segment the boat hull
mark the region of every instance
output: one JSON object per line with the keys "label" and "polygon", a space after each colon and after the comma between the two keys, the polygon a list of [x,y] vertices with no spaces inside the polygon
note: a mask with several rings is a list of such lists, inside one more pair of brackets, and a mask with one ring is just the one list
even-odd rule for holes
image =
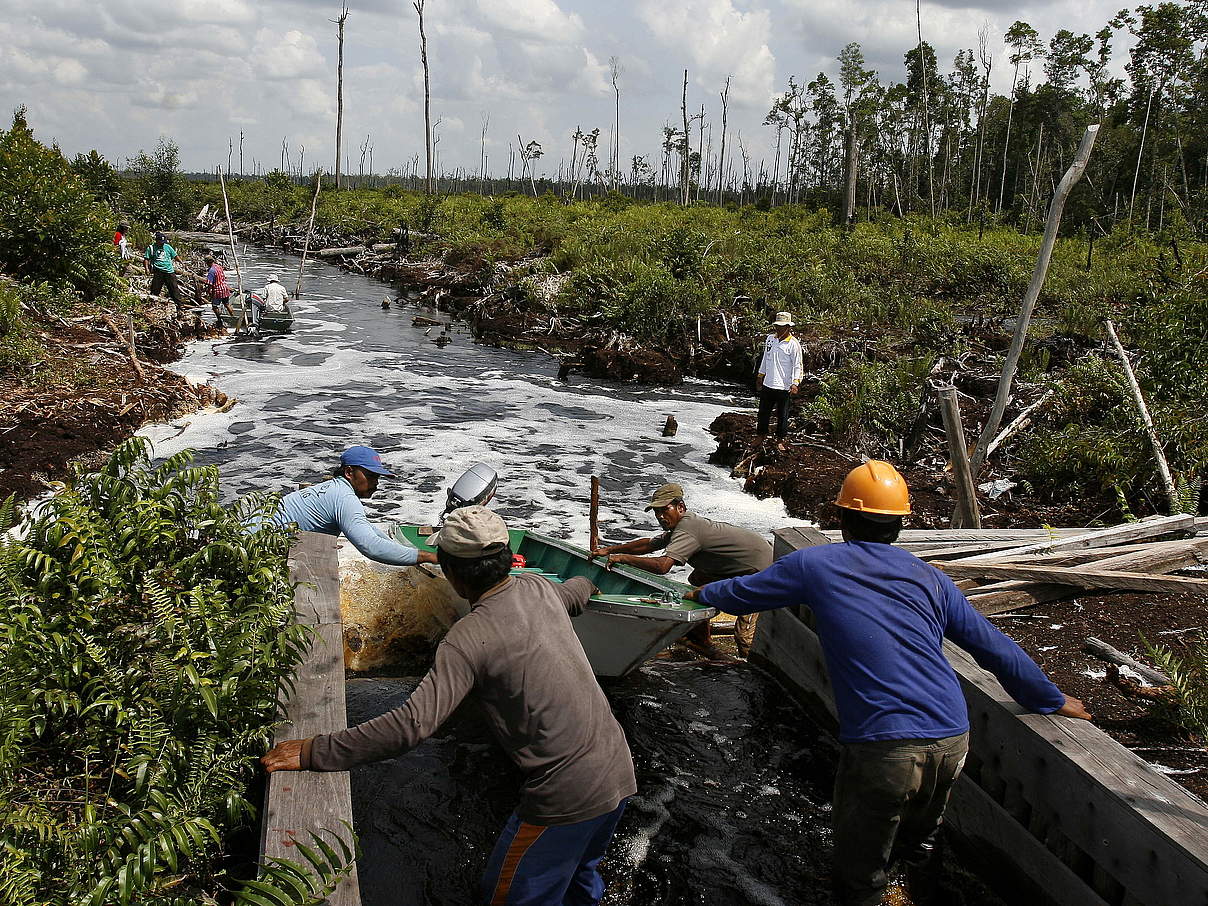
{"label": "boat hull", "polygon": [[[621,677],[676,642],[696,625],[716,615],[715,609],[682,600],[682,595],[690,587],[669,579],[622,566],[607,567],[599,560],[592,560],[587,550],[535,532],[515,530],[510,533],[512,550],[526,559],[525,568],[516,572],[536,573],[556,582],[579,576],[588,578],[601,592],[591,598],[581,614],[572,619],[572,624],[596,675],[604,677]],[[425,545],[425,537],[417,526],[396,527],[395,534],[401,541],[419,546]],[[667,592],[673,592],[674,604],[661,602]],[[469,610],[463,601],[460,610]]]}

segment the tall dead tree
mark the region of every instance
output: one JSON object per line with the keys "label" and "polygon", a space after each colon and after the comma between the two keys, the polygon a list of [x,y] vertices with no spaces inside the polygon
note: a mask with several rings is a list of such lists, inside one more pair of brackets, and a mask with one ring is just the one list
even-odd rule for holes
{"label": "tall dead tree", "polygon": [[485,140],[489,125],[490,118],[489,113],[485,112],[482,115],[480,142],[480,158],[479,181],[479,190],[480,194],[485,194],[485,171],[486,163]]}
{"label": "tall dead tree", "polygon": [[681,174],[681,204],[687,206],[690,200],[690,154],[689,121],[686,106],[686,96],[688,81],[688,70],[685,68],[683,83],[681,108],[683,127],[683,136]]}
{"label": "tall dead tree", "polygon": [[610,75],[615,97],[615,114],[613,136],[613,144],[610,165],[610,189],[616,190],[619,177],[620,156],[619,152],[620,140],[619,117],[619,101],[620,97],[619,80],[622,71],[618,57],[614,55],[609,58]]}
{"label": "tall dead tree", "polygon": [[344,30],[348,12],[346,4],[342,3],[340,16],[335,20],[330,20],[337,24],[338,38],[337,89],[337,114],[335,148],[334,185],[337,190],[341,188],[342,131],[343,119],[343,73],[344,51]]}
{"label": "tall dead tree", "polygon": [[721,205],[724,186],[724,180],[726,147],[728,106],[728,94],[732,77],[727,75],[720,96],[722,112],[721,130],[722,128],[719,167],[719,177],[717,195],[717,204]]}
{"label": "tall dead tree", "polygon": [[916,0],[916,22],[918,38],[918,61],[922,78],[924,154],[926,158],[930,201],[930,214],[934,219],[936,212],[936,204],[934,186],[934,173],[930,142],[931,136],[930,109],[927,78],[927,62],[924,51],[921,29],[921,0]]}
{"label": "tall dead tree", "polygon": [[413,5],[417,12],[421,49],[421,60],[424,76],[425,151],[426,163],[425,192],[429,195],[433,193],[433,146],[430,107],[430,73],[426,45],[426,36],[424,24],[424,10],[427,0],[413,0]]}
{"label": "tall dead tree", "polygon": [[1011,396],[1012,385],[1027,336],[1033,311],[1046,277],[1066,201],[1073,188],[1085,171],[1100,127],[1096,124],[1087,127],[1069,168],[1056,188],[1050,204],[1044,237],[1032,277],[1020,307],[1013,336],[999,381],[991,413],[983,429],[970,462],[971,474],[976,477],[989,454]]}

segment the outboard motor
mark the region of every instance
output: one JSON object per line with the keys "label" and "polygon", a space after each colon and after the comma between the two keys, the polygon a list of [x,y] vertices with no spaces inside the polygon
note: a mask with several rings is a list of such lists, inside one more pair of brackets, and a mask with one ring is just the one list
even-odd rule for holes
{"label": "outboard motor", "polygon": [[498,476],[494,469],[483,463],[477,463],[464,473],[447,491],[447,504],[442,515],[442,519],[454,510],[467,506],[487,504],[495,494]]}

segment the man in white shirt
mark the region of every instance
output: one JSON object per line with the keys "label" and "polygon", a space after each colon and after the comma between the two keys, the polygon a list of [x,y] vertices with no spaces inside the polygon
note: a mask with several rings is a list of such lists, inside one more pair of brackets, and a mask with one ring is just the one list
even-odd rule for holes
{"label": "man in white shirt", "polygon": [[279,281],[277,275],[271,275],[263,292],[263,296],[265,304],[265,311],[285,312],[287,308],[288,293]]}
{"label": "man in white shirt", "polygon": [[775,412],[777,419],[777,437],[783,439],[787,433],[787,413],[789,397],[797,394],[803,375],[803,358],[801,344],[792,334],[793,318],[790,312],[778,312],[773,325],[774,333],[768,335],[758,371],[756,386],[759,393],[757,432],[761,437],[769,433],[771,415]]}

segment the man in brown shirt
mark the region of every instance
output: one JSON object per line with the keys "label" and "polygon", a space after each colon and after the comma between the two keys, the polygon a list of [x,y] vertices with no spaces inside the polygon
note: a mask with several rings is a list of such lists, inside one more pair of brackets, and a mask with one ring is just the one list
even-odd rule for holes
{"label": "man in brown shirt", "polygon": [[342,771],[358,764],[403,754],[434,732],[467,695],[478,700],[495,735],[525,776],[520,804],[499,837],[483,877],[482,903],[533,906],[549,904],[597,904],[605,891],[597,867],[636,783],[630,750],[571,625],[570,616],[580,613],[594,590],[589,581],[578,577],[559,585],[534,576],[509,576],[512,558],[505,521],[483,506],[456,509],[428,543],[437,547],[440,566],[455,591],[471,603],[470,613],[455,624],[436,650],[435,663],[407,702],[396,710],[341,732],[279,743],[262,760],[268,770]]}
{"label": "man in brown shirt", "polygon": [[[687,563],[693,569],[688,578],[689,585],[699,586],[723,579],[754,574],[772,565],[772,551],[769,543],[753,531],[725,523],[712,521],[687,510],[681,485],[670,483],[658,488],[645,510],[652,510],[664,533],[655,537],[602,548],[592,552],[593,556],[608,556],[609,563],[620,563],[661,575],[666,574],[675,566]],[[754,639],[757,613],[738,617],[735,624],[735,639],[739,654],[746,658]],[[708,621],[703,623],[684,637],[709,650],[713,648]],[[664,549],[662,557],[640,556]]]}

